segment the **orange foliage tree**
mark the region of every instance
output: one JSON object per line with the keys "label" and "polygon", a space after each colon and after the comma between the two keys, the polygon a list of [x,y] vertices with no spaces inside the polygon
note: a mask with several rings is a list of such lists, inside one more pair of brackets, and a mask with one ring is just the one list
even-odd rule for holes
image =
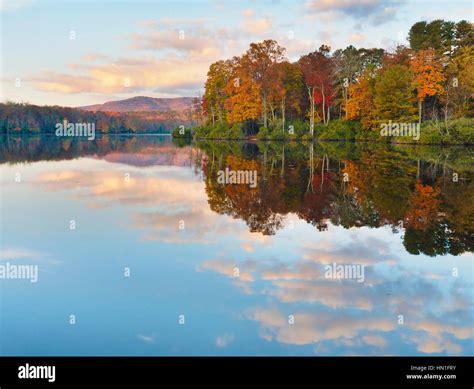
{"label": "orange foliage tree", "polygon": [[410,61],[410,66],[414,74],[414,86],[417,91],[419,118],[419,123],[421,123],[422,115],[422,104],[425,98],[429,96],[439,95],[444,92],[442,85],[445,79],[442,72],[442,66],[436,57],[433,49],[425,49],[417,52]]}
{"label": "orange foliage tree", "polygon": [[355,120],[360,119],[364,128],[370,127],[374,119],[374,109],[375,111],[374,100],[375,70],[373,66],[369,66],[361,77],[357,81],[356,83],[350,85],[348,92],[349,96],[345,109],[346,109],[346,118],[349,120]]}

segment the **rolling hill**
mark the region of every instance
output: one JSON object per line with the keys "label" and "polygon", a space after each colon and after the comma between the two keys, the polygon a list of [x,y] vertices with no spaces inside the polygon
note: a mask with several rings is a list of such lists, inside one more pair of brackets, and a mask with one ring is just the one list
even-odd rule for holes
{"label": "rolling hill", "polygon": [[77,109],[96,112],[96,111],[109,112],[133,112],[144,111],[151,112],[149,111],[171,112],[169,111],[178,112],[189,111],[192,105],[193,97],[163,98],[157,98],[142,96],[138,96],[128,99],[108,102],[101,104],[77,107]]}

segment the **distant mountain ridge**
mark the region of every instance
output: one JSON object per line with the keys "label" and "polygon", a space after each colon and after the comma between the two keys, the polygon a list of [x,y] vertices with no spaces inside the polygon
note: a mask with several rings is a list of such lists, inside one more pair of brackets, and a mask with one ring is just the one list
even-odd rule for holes
{"label": "distant mountain ridge", "polygon": [[122,100],[106,102],[102,104],[91,105],[79,107],[77,109],[96,112],[96,111],[109,112],[127,112],[150,111],[171,112],[169,111],[179,112],[186,111],[191,108],[194,97],[161,98],[157,98],[142,96],[137,96],[132,98]]}

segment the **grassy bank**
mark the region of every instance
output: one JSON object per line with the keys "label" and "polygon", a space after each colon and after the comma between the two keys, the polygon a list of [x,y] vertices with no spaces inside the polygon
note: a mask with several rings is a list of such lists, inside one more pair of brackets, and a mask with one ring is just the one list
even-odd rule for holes
{"label": "grassy bank", "polygon": [[462,118],[451,120],[446,123],[439,121],[428,121],[421,124],[418,136],[382,136],[379,128],[363,129],[359,121],[333,120],[328,125],[316,124],[314,128],[314,133],[312,137],[308,122],[298,121],[291,122],[286,126],[288,130],[265,128],[260,128],[255,132],[248,131],[246,124],[235,124],[231,126],[223,124],[218,124],[214,126],[202,126],[192,129],[175,129],[172,134],[174,138],[195,139],[200,140],[204,139],[215,140],[274,140],[283,141],[300,140],[337,141],[360,141],[379,142],[399,144],[453,145],[474,145],[474,118]]}

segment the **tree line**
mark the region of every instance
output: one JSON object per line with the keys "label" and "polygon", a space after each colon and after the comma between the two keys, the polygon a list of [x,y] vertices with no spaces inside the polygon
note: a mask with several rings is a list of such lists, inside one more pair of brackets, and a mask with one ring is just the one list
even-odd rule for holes
{"label": "tree line", "polygon": [[171,129],[183,123],[189,125],[195,122],[194,110],[187,115],[175,112],[160,112],[156,111],[150,112],[145,111],[139,112],[115,112],[87,111],[75,108],[55,106],[40,106],[24,103],[6,102],[8,103],[0,103],[0,133],[32,133],[36,132],[54,134],[56,124],[66,120],[71,123],[94,123],[96,131],[100,133],[169,133]]}
{"label": "tree line", "polygon": [[274,40],[252,43],[245,53],[227,60],[220,60],[210,65],[202,101],[203,120],[208,128],[227,128],[237,124],[242,132],[248,135],[269,131],[285,131],[289,122],[304,120],[312,137],[317,123],[326,127],[332,119],[353,120],[360,122],[365,130],[372,129],[389,120],[407,123],[428,120],[444,123],[447,130],[449,119],[472,117],[474,113],[473,95],[474,87],[474,30],[472,24],[464,20],[457,23],[441,20],[435,20],[429,23],[424,21],[413,24],[408,33],[409,47],[401,45],[391,52],[378,48],[367,49],[351,46],[331,52],[330,47],[323,45],[317,50],[301,56],[297,62],[289,62],[285,56],[285,49]]}

